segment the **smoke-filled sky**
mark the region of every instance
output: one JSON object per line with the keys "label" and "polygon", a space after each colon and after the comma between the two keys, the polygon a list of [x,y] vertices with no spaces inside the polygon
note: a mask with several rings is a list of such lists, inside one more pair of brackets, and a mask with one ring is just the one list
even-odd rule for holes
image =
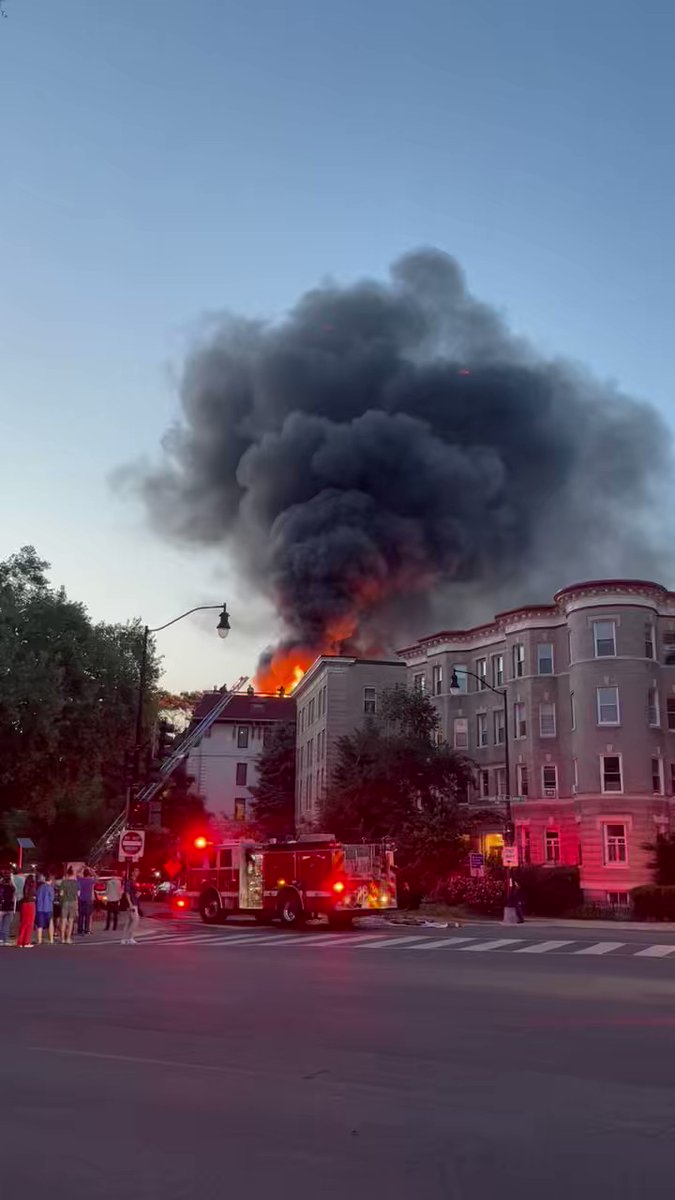
{"label": "smoke-filled sky", "polygon": [[[180,414],[179,383],[187,357],[223,326],[215,312],[269,320],[277,331],[302,296],[328,276],[347,289],[364,277],[386,286],[390,264],[415,247],[432,245],[457,257],[476,296],[506,310],[511,328],[530,337],[544,359],[567,355],[634,396],[649,397],[672,420],[675,168],[672,153],[674,8],[641,0],[566,0],[565,5],[531,0],[345,0],[331,5],[309,0],[165,0],[141,4],[136,0],[5,0],[0,32],[3,186],[0,231],[0,403],[3,421],[0,442],[0,557],[31,541],[53,564],[53,575],[98,618],[122,620],[134,614],[156,626],[198,603],[230,602],[234,630],[226,644],[216,641],[210,613],[172,627],[160,639],[170,686],[201,687],[250,670],[264,644],[283,635],[270,606],[218,540],[193,547],[156,535],[143,510],[108,485],[115,467],[140,458],[159,464],[159,438]],[[439,528],[433,500],[413,533],[409,513],[383,507],[371,532],[386,543],[393,515],[399,544],[418,555],[439,539],[444,577],[453,554],[463,574],[474,568],[459,535],[470,493],[506,521],[498,547],[484,528],[472,551],[492,572],[491,592],[454,583],[451,611],[435,576],[431,625],[447,625],[462,601],[473,614],[490,605],[500,577],[507,603],[523,593],[516,553],[510,580],[504,556],[511,513],[497,475],[478,488],[488,464],[462,443],[465,492],[451,491],[454,531]],[[530,564],[527,588],[549,594],[552,537],[559,539],[559,575],[565,583],[579,522],[562,527],[559,510],[551,503],[536,525],[517,531]],[[611,452],[606,447],[589,462],[591,483],[564,502],[581,512],[612,506]],[[455,416],[487,382],[486,366],[452,377]],[[318,483],[335,479],[338,466],[324,426],[316,427]],[[425,624],[423,588],[387,613],[392,628],[411,616]],[[438,432],[412,443],[443,481],[449,469],[447,454],[435,458]],[[525,484],[538,484],[527,447],[511,447],[509,463]],[[385,411],[411,415],[401,376]],[[600,539],[590,568],[603,567],[614,543]],[[247,519],[264,525],[273,513],[272,496]],[[363,454],[373,429],[357,423],[352,431]],[[428,346],[414,348],[414,330],[405,353],[428,360]],[[666,561],[648,572],[674,583]],[[639,481],[627,470],[626,491],[639,494]],[[544,541],[545,554],[534,556],[532,538]]]}
{"label": "smoke-filled sky", "polygon": [[[659,521],[672,471],[669,433],[656,410],[596,381],[579,366],[543,358],[510,331],[496,310],[473,297],[454,258],[426,248],[398,259],[385,282],[366,280],[344,288],[326,284],[302,296],[286,319],[266,324],[229,316],[190,355],[181,385],[182,418],[166,437],[162,464],[140,477],[139,485],[158,529],[193,544],[218,547],[231,555],[254,590],[268,596],[284,622],[284,660],[291,651],[287,683],[293,679],[293,647],[302,647],[303,658],[322,651],[392,652],[401,641],[432,631],[429,624],[442,609],[450,626],[479,618],[503,604],[505,596],[537,602],[571,579],[608,574],[650,576],[661,571],[670,546]],[[481,597],[481,612],[467,611],[466,594]]]}

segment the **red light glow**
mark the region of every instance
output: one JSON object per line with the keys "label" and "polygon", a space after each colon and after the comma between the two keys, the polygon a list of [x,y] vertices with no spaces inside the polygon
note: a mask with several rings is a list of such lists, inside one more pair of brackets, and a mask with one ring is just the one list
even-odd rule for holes
{"label": "red light glow", "polygon": [[345,889],[345,885],[342,881],[337,881],[333,886],[333,890],[338,893],[342,893]]}
{"label": "red light glow", "polygon": [[186,901],[183,899],[180,899],[176,900],[176,907],[181,908],[185,908],[186,906]]}
{"label": "red light glow", "polygon": [[208,839],[204,836],[199,836],[194,839],[194,845],[195,849],[205,849],[208,845]]}

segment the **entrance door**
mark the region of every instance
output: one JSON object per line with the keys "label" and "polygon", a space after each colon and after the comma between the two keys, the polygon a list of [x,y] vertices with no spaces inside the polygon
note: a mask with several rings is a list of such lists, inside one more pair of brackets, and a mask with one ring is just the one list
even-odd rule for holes
{"label": "entrance door", "polygon": [[242,860],[240,872],[240,908],[245,909],[263,909],[263,865],[261,852],[242,848]]}

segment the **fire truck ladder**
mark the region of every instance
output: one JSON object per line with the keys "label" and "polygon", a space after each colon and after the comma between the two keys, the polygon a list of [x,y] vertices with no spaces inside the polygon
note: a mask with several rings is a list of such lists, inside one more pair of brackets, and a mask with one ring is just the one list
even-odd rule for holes
{"label": "fire truck ladder", "polygon": [[[222,689],[219,699],[210,710],[194,728],[188,729],[176,743],[169,757],[163,761],[156,780],[149,784],[138,793],[137,803],[149,803],[162,789],[175,770],[190,751],[195,748],[233,698],[248,681],[248,676],[243,676],[238,679],[230,690]],[[90,865],[96,865],[112,847],[126,825],[126,808],[115,820],[97,842],[90,853],[89,859]]]}

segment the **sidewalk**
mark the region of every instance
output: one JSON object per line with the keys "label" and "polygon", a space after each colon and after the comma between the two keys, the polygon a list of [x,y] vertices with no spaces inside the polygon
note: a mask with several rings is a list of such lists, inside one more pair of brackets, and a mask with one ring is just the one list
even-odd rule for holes
{"label": "sidewalk", "polygon": [[[671,936],[675,937],[675,922],[641,922],[626,920],[588,920],[564,918],[546,918],[533,916],[525,918],[525,926],[540,928],[565,928],[579,931],[588,930],[641,931]],[[507,923],[497,917],[483,917],[476,915],[468,917],[451,915],[446,917],[438,915],[408,914],[401,912],[385,921],[389,926],[400,925],[424,927],[426,921],[429,926],[445,924],[448,928],[481,926],[523,928],[514,924]]]}

